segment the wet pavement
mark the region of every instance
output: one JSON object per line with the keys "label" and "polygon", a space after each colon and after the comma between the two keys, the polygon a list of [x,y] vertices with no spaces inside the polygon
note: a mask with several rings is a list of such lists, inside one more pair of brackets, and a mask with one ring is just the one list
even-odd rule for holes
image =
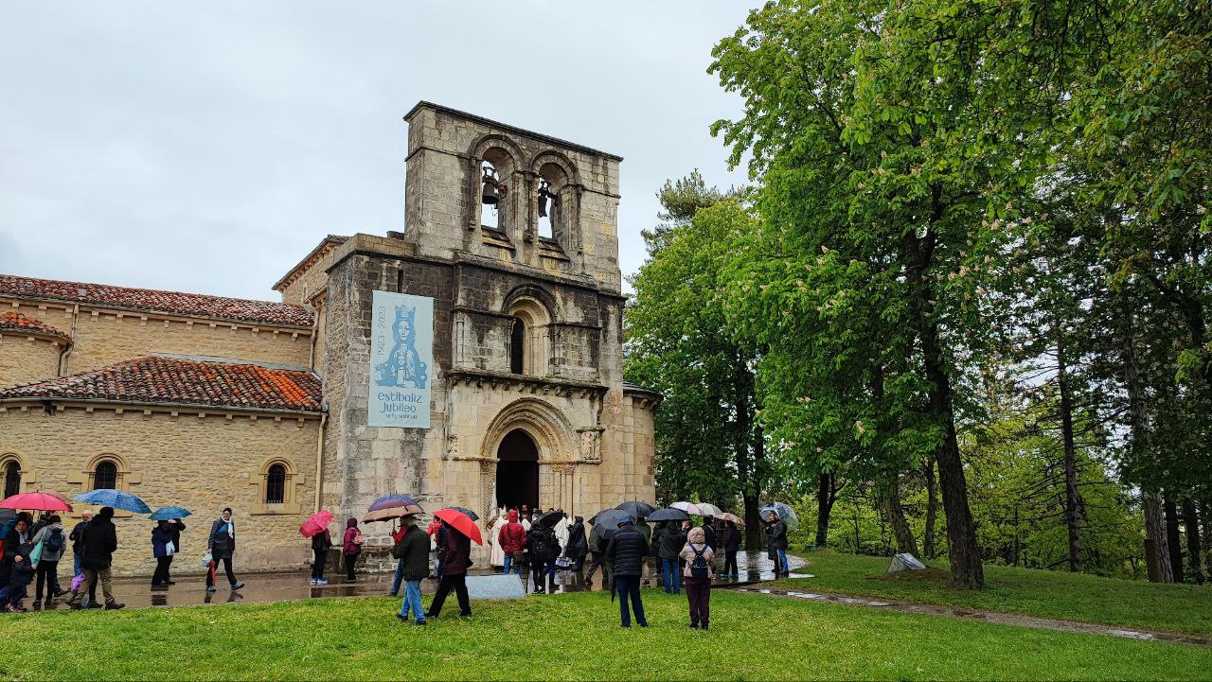
{"label": "wet pavement", "polygon": [[1212,646],[1212,639],[1193,635],[1126,628],[1106,625],[1043,618],[1011,613],[982,611],[970,609],[884,600],[873,598],[836,594],[820,594],[811,592],[741,586],[738,591],[779,596],[805,600],[887,610],[903,613],[920,614],[981,621],[1029,628],[1103,635],[1140,640],[1174,642],[1204,646]]}
{"label": "wet pavement", "polygon": [[[232,603],[264,603],[305,599],[388,595],[391,585],[393,574],[359,574],[354,582],[346,582],[343,575],[329,575],[330,585],[316,587],[309,585],[310,572],[242,574],[237,575],[246,584],[242,589],[232,591],[221,578],[216,592],[206,593],[203,576],[177,576],[175,584],[165,588],[151,588],[147,578],[114,579],[113,586],[115,597],[129,608],[189,606]],[[600,591],[605,589],[603,572],[599,569],[590,578],[588,565],[581,571],[557,571],[543,580],[544,592],[555,594],[584,591]],[[741,574],[737,580],[716,580],[718,586],[740,586],[774,579],[773,566],[762,551],[750,557],[741,551],[737,556]],[[651,574],[652,564],[647,567],[642,584],[649,587],[660,586],[660,576]],[[422,592],[427,595],[436,591],[438,580],[430,579],[422,582]],[[527,570],[521,573],[527,594],[534,592],[534,582]],[[793,571],[804,566],[805,562],[797,557],[788,557]],[[490,572],[472,570],[469,575],[484,575]],[[57,603],[55,609],[68,609],[63,603]],[[807,577],[793,572],[790,577]],[[492,573],[501,574],[499,567]]]}

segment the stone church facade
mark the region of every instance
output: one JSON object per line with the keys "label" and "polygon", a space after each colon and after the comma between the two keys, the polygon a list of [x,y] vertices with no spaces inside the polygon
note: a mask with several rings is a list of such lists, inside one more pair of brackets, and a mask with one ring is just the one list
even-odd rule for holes
{"label": "stone church facade", "polygon": [[[653,412],[660,396],[622,382],[623,297],[618,259],[619,157],[422,101],[405,118],[409,128],[403,233],[327,236],[275,285],[283,300],[276,303],[0,276],[0,469],[8,491],[43,489],[72,494],[111,482],[156,504],[182,504],[197,512],[184,538],[186,568],[197,565],[211,516],[225,505],[236,507],[242,535],[239,563],[250,569],[300,569],[309,555],[296,527],[320,506],[341,518],[363,515],[373,498],[392,491],[414,493],[430,511],[446,505],[468,506],[487,520],[498,505],[523,503],[587,516],[627,499],[653,499]],[[375,290],[433,298],[433,364],[429,369],[430,425],[427,429],[369,425],[372,296]],[[119,573],[150,573],[149,522],[129,516],[119,520]],[[386,524],[371,524],[370,543],[386,544]]]}

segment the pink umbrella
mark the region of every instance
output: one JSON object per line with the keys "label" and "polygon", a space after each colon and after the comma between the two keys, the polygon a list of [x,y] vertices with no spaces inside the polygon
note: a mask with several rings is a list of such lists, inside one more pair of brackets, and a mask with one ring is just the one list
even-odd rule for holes
{"label": "pink umbrella", "polygon": [[325,531],[332,521],[333,517],[332,513],[326,510],[322,510],[311,515],[300,527],[299,531],[302,536],[306,538],[310,538]]}
{"label": "pink umbrella", "polygon": [[62,498],[52,493],[36,492],[27,492],[14,495],[0,501],[0,508],[19,510],[40,511],[72,511],[72,506]]}

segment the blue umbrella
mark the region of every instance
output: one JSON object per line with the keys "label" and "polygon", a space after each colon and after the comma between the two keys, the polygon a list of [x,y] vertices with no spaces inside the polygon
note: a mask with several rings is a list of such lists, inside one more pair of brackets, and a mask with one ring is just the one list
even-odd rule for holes
{"label": "blue umbrella", "polygon": [[135,513],[150,513],[150,509],[146,503],[137,496],[113,489],[98,489],[75,496],[76,501],[86,504],[111,507]]}
{"label": "blue umbrella", "polygon": [[182,507],[176,506],[168,506],[160,508],[147,517],[152,520],[169,520],[180,519],[191,515],[191,512]]}

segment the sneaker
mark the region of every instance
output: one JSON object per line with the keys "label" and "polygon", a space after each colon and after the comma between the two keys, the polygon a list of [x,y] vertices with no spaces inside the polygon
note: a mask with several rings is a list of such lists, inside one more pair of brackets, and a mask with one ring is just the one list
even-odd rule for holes
{"label": "sneaker", "polygon": [[109,602],[104,605],[105,610],[118,610],[124,608],[125,604],[118,602]]}
{"label": "sneaker", "polygon": [[209,593],[214,593],[216,590],[215,586],[209,584],[206,588],[206,592]]}
{"label": "sneaker", "polygon": [[324,578],[321,578],[318,583],[322,586],[327,586],[329,583],[328,579]]}
{"label": "sneaker", "polygon": [[312,586],[318,586],[318,580],[317,580],[313,578],[309,580],[309,585]]}
{"label": "sneaker", "polygon": [[232,584],[230,589],[234,591],[242,588],[246,585],[242,582],[238,582],[234,584]]}

